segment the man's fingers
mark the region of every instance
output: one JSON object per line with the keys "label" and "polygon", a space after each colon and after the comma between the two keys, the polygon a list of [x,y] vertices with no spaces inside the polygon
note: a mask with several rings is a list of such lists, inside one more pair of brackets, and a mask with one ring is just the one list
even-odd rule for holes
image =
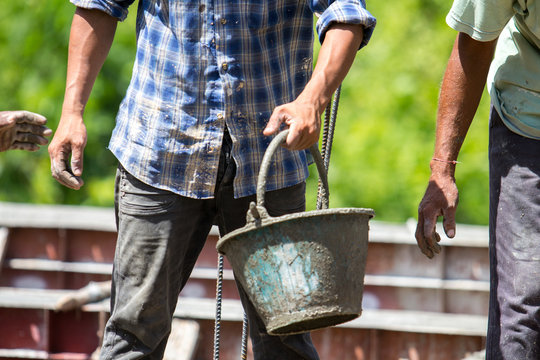
{"label": "man's fingers", "polygon": [[430,245],[433,252],[437,254],[439,254],[441,251],[441,247],[439,243],[441,239],[439,234],[436,231],[431,239]]}
{"label": "man's fingers", "polygon": [[27,143],[31,143],[41,145],[45,145],[48,143],[48,139],[42,136],[34,134],[35,133],[17,133],[15,136],[15,140],[16,142]]}
{"label": "man's fingers", "polygon": [[284,145],[284,147],[290,150],[295,150],[299,149],[300,142],[301,138],[301,134],[297,131],[296,127],[292,126],[289,128],[289,132],[286,138]]}
{"label": "man's fingers", "polygon": [[264,135],[267,136],[277,133],[282,122],[284,121],[283,116],[284,116],[278,108],[276,108],[272,114],[263,132]]}
{"label": "man's fingers", "polygon": [[13,111],[13,113],[9,115],[12,118],[18,123],[24,123],[38,125],[42,125],[46,124],[47,120],[44,116],[39,114],[27,111]]}
{"label": "man's fingers", "polygon": [[83,153],[80,148],[74,147],[72,150],[71,164],[71,168],[74,175],[78,177],[82,176],[83,168]]}
{"label": "man's fingers", "polygon": [[52,130],[46,127],[47,126],[33,124],[25,123],[17,123],[16,126],[16,131],[20,133],[31,133],[44,136],[49,136],[52,134]]}
{"label": "man's fingers", "polygon": [[84,182],[79,178],[75,176],[66,169],[67,170],[60,170],[58,171],[52,170],[53,176],[55,179],[63,185],[72,189],[77,190],[81,188],[83,186]]}
{"label": "man's fingers", "polygon": [[52,135],[53,133],[53,131],[49,128],[45,126],[41,126],[40,133],[40,135],[48,137]]}
{"label": "man's fingers", "polygon": [[428,257],[428,258],[432,258],[434,255],[433,253],[428,246],[425,238],[423,234],[423,230],[424,222],[423,217],[420,213],[416,229],[415,236],[418,245],[422,253]]}
{"label": "man's fingers", "polygon": [[51,159],[51,172],[53,177],[59,182],[63,185],[76,190],[83,186],[84,182],[78,177],[71,173],[70,169],[67,166],[67,153],[61,153],[61,156]]}
{"label": "man's fingers", "polygon": [[431,238],[435,232],[436,228],[436,222],[437,218],[432,219],[431,217],[424,217],[423,236],[426,238]]}
{"label": "man's fingers", "polygon": [[433,258],[434,254],[439,254],[441,251],[441,247],[439,244],[441,237],[436,231],[437,218],[439,214],[429,209],[425,204],[421,203],[419,207],[418,216],[418,222],[415,235],[418,244],[423,253],[429,258]]}
{"label": "man's fingers", "polygon": [[433,253],[438,254],[440,253],[441,249],[440,245],[438,243],[440,240],[440,236],[436,231],[436,227],[437,217],[433,218],[431,217],[425,219],[423,228],[424,232],[423,234],[425,239],[426,239],[427,245]]}
{"label": "man's fingers", "polygon": [[9,150],[24,150],[32,152],[39,150],[39,146],[35,143],[29,142],[22,142],[16,141],[10,146]]}
{"label": "man's fingers", "polygon": [[455,235],[456,227],[455,216],[456,208],[449,208],[443,210],[443,227],[446,234],[448,238],[453,238]]}

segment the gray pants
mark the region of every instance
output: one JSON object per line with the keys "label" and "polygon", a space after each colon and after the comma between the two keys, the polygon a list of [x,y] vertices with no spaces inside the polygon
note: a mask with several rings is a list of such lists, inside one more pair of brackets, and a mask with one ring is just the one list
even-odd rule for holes
{"label": "gray pants", "polygon": [[[119,167],[117,174],[116,191],[116,210],[118,230],[118,237],[114,263],[111,302],[111,316],[106,326],[101,359],[162,359],[179,293],[188,279],[213,224],[217,222],[221,235],[243,226],[249,203],[254,197],[234,199],[232,183],[237,168],[230,156],[230,137],[224,141],[220,163],[219,175],[214,198],[205,200],[187,198],[146,185]],[[286,336],[269,336],[262,321],[241,287],[237,282],[241,299],[248,318],[250,333],[255,359],[319,359],[309,334]],[[270,214],[274,216],[305,210],[305,182],[295,186],[267,193],[265,204]]]}
{"label": "gray pants", "polygon": [[491,283],[488,330],[486,355],[488,360],[510,359],[523,360],[540,360],[540,141],[522,137],[510,131],[502,122],[497,112],[492,109],[490,123],[490,248]]}

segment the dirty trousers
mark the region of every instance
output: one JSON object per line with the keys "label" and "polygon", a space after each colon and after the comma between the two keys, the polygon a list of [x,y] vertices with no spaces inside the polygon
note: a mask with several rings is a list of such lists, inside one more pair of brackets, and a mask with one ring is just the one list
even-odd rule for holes
{"label": "dirty trousers", "polygon": [[[230,138],[223,145],[219,171],[219,177],[214,199],[191,199],[149,186],[139,181],[119,166],[115,193],[118,236],[114,263],[111,302],[111,316],[106,326],[100,359],[162,359],[179,293],[188,279],[213,224],[218,224],[221,235],[244,226],[249,203],[254,197],[234,199],[232,182],[236,171],[234,162],[230,157]],[[242,302],[248,318],[250,336],[255,359],[281,360],[294,359],[319,359],[311,340],[310,333],[290,336],[271,336],[267,334],[263,323],[241,286],[237,283]],[[305,211],[305,182],[291,187],[267,193],[265,204],[270,214],[276,216],[287,213]]]}
{"label": "dirty trousers", "polygon": [[490,123],[490,258],[491,283],[486,358],[490,360],[540,360],[540,141],[523,137],[512,132],[503,124],[497,112],[492,109]]}

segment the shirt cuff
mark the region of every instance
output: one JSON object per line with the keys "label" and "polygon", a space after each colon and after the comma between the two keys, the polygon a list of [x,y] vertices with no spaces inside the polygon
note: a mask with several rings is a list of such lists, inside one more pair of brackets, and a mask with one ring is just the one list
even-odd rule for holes
{"label": "shirt cuff", "polygon": [[99,0],[70,0],[71,3],[78,7],[86,9],[93,9],[102,11],[111,16],[116,18],[121,21],[125,20],[128,14],[128,8],[134,0],[128,1]]}
{"label": "shirt cuff", "polygon": [[317,22],[316,27],[320,42],[323,43],[326,32],[332,24],[339,23],[363,25],[364,29],[363,34],[363,38],[360,49],[368,44],[376,24],[376,20],[374,16],[368,12],[362,2],[358,1],[334,1],[320,16]]}

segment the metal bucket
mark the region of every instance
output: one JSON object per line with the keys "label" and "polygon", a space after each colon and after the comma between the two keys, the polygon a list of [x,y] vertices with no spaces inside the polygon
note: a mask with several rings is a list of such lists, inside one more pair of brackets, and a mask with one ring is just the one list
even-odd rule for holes
{"label": "metal bucket", "polygon": [[217,242],[217,250],[227,256],[235,274],[264,322],[269,334],[278,335],[301,333],[346,322],[360,316],[368,241],[369,219],[375,215],[372,209],[347,208],[328,209],[328,186],[325,169],[316,144],[310,150],[316,162],[323,189],[323,209],[274,217],[269,216],[264,206],[264,196],[268,166],[275,149],[285,140],[288,130],[277,135],[265,153],[259,174],[257,190],[257,205],[251,202],[245,226],[226,235]]}

